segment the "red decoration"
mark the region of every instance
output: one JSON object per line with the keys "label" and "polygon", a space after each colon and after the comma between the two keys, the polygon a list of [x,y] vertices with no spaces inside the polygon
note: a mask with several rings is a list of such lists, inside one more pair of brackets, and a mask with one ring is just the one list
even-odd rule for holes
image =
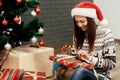
{"label": "red decoration", "polygon": [[16,23],[19,23],[20,20],[18,16],[17,16],[12,20]]}
{"label": "red decoration", "polygon": [[37,14],[41,12],[39,11],[41,11],[39,6],[37,6],[35,10],[35,11]]}
{"label": "red decoration", "polygon": [[0,3],[0,7],[1,9],[3,5],[1,1]]}
{"label": "red decoration", "polygon": [[8,22],[5,18],[2,22],[3,27],[4,26],[7,26]]}
{"label": "red decoration", "polygon": [[44,40],[40,40],[39,45],[40,46],[45,46],[45,44]]}
{"label": "red decoration", "polygon": [[18,2],[16,3],[21,3],[23,1],[21,0],[15,0]]}

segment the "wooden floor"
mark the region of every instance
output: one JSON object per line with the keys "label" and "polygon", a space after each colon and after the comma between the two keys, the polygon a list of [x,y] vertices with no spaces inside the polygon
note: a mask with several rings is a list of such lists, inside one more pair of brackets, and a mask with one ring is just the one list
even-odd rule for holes
{"label": "wooden floor", "polygon": [[[116,44],[116,51],[117,49],[116,53],[117,57],[117,61],[116,68],[111,71],[111,74],[113,78],[113,80],[120,80],[120,41],[117,41]],[[48,80],[54,80],[52,76],[51,78],[46,79]],[[62,79],[65,80],[70,80],[68,79]],[[68,76],[70,76],[69,74]],[[70,73],[71,73],[71,72],[70,71]]]}
{"label": "wooden floor", "polygon": [[116,68],[111,71],[112,77],[113,75],[113,80],[120,80],[120,43],[116,43],[117,52],[116,53],[117,57],[117,61]]}

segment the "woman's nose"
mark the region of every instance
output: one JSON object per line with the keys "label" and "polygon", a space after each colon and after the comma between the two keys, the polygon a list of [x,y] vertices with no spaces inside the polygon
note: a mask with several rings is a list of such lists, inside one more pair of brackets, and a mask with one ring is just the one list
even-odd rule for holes
{"label": "woman's nose", "polygon": [[79,22],[78,25],[80,28],[82,25],[82,23]]}

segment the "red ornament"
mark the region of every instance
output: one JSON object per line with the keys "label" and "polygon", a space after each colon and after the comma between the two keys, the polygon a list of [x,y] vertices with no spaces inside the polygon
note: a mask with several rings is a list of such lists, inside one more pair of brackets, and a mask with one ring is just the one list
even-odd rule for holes
{"label": "red ornament", "polygon": [[0,3],[0,7],[1,9],[3,5],[1,1]]}
{"label": "red ornament", "polygon": [[15,0],[18,2],[16,3],[21,3],[23,1],[21,0]]}
{"label": "red ornament", "polygon": [[39,45],[40,46],[45,46],[45,42],[42,40],[40,40]]}
{"label": "red ornament", "polygon": [[4,26],[7,26],[8,22],[5,18],[2,22],[3,27]]}
{"label": "red ornament", "polygon": [[39,6],[37,6],[35,10],[35,11],[37,14],[41,12],[39,11],[41,11]]}
{"label": "red ornament", "polygon": [[12,20],[16,23],[19,23],[20,20],[18,16],[17,16]]}

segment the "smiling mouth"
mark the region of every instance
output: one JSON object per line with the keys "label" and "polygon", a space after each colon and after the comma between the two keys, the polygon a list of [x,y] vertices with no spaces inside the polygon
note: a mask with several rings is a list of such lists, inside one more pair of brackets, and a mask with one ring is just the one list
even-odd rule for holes
{"label": "smiling mouth", "polygon": [[81,28],[81,30],[85,31],[86,29],[85,28]]}

